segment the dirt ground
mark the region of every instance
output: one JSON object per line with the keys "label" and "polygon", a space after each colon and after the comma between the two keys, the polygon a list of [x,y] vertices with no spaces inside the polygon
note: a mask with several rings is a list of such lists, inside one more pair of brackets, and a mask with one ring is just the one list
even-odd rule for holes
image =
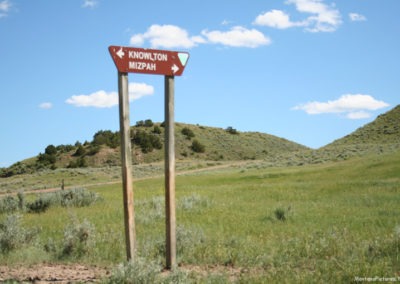
{"label": "dirt ground", "polygon": [[95,283],[108,276],[110,276],[110,271],[101,267],[91,267],[73,264],[69,265],[40,264],[27,267],[14,267],[10,268],[6,266],[0,266],[0,283],[7,280],[16,280],[23,283],[33,283],[38,284],[43,283],[57,283],[61,284],[74,283]]}
{"label": "dirt ground", "polygon": [[[59,284],[86,283],[97,283],[111,276],[111,270],[106,268],[93,266],[87,266],[76,264],[63,264],[59,265],[53,264],[38,264],[26,267],[14,267],[0,266],[0,284],[7,280],[14,280],[20,283],[33,283],[38,284],[55,283]],[[219,274],[226,275],[230,282],[234,282],[243,274],[255,275],[263,272],[258,269],[248,269],[236,267],[222,266],[210,266],[180,265],[179,269],[188,272],[192,272],[200,276],[206,277],[209,274]],[[164,270],[161,275],[166,276],[170,271]]]}

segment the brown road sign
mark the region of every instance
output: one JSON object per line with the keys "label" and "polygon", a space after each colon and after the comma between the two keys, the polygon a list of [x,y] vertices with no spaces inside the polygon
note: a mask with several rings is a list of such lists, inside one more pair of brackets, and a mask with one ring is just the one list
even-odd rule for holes
{"label": "brown road sign", "polygon": [[126,73],[135,73],[154,74],[170,76],[181,76],[189,58],[189,53],[185,52],[170,51],[149,49],[118,46],[110,46],[109,51],[119,72]]}

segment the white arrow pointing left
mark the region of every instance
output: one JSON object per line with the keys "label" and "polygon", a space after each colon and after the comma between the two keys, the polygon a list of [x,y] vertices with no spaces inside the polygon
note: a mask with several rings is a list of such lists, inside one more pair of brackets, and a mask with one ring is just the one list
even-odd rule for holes
{"label": "white arrow pointing left", "polygon": [[119,58],[122,59],[125,54],[125,53],[122,48],[122,46],[116,53]]}
{"label": "white arrow pointing left", "polygon": [[172,70],[174,74],[179,71],[179,67],[175,64],[171,67],[171,71]]}

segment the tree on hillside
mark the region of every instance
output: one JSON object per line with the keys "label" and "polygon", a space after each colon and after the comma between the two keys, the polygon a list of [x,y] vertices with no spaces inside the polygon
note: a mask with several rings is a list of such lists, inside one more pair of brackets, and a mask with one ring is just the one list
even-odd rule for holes
{"label": "tree on hillside", "polygon": [[56,158],[57,150],[55,146],[53,145],[48,145],[45,149],[45,153],[42,154],[42,153],[39,154],[36,163],[36,167],[39,168],[45,168],[49,167],[53,169],[55,169]]}
{"label": "tree on hillside", "polygon": [[86,159],[84,157],[80,157],[74,161],[70,161],[70,162],[67,167],[68,168],[78,168],[87,167],[88,165]]}
{"label": "tree on hillside", "polygon": [[152,120],[151,119],[147,119],[145,120],[141,120],[136,122],[136,127],[152,127],[154,124]]}
{"label": "tree on hillside", "polygon": [[96,133],[95,134],[93,138],[92,145],[98,146],[102,145],[106,145],[110,147],[111,148],[115,148],[119,146],[120,142],[120,137],[119,132],[113,132],[109,130],[105,131],[101,130]]}
{"label": "tree on hillside", "polygon": [[76,152],[72,155],[75,156],[83,156],[86,152],[85,148],[81,145],[77,148]]}
{"label": "tree on hillside", "polygon": [[69,144],[65,145],[58,145],[56,148],[57,151],[61,153],[66,153],[73,150],[74,148],[74,146]]}
{"label": "tree on hillside", "polygon": [[146,119],[144,124],[146,128],[147,127],[152,127],[154,124],[151,119]]}
{"label": "tree on hillside", "polygon": [[48,145],[45,149],[45,154],[51,155],[55,155],[57,154],[57,150],[55,146],[53,145]]}
{"label": "tree on hillside", "polygon": [[160,127],[156,125],[155,125],[153,129],[153,133],[156,134],[161,134],[162,132]]}
{"label": "tree on hillside", "polygon": [[135,132],[132,140],[134,144],[139,145],[142,150],[145,153],[151,152],[154,148],[157,149],[161,149],[162,147],[162,143],[160,139],[157,134],[148,133],[145,131],[139,130]]}

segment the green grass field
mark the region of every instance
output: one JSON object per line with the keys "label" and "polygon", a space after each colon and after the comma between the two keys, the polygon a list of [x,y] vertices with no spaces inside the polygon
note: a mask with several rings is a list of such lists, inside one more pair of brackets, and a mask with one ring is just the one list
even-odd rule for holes
{"label": "green grass field", "polygon": [[[177,186],[178,262],[184,279],[183,283],[224,283],[228,282],[251,283],[342,283],[356,282],[357,277],[400,277],[400,153],[396,154],[355,158],[340,162],[298,167],[270,168],[260,160],[238,166],[182,175],[177,177]],[[107,266],[115,266],[125,260],[122,196],[121,184],[89,187],[101,197],[99,201],[87,207],[65,207],[55,206],[40,214],[20,212],[22,227],[37,230],[37,236],[28,244],[0,254],[0,264],[15,265],[49,262],[74,262]],[[160,266],[164,266],[164,178],[157,177],[134,182],[138,252],[138,257]],[[85,242],[73,253],[66,253],[67,234],[72,234],[74,226],[85,228]],[[4,221],[8,216],[4,213],[0,217]],[[30,196],[26,200],[31,200],[36,197]]]}

